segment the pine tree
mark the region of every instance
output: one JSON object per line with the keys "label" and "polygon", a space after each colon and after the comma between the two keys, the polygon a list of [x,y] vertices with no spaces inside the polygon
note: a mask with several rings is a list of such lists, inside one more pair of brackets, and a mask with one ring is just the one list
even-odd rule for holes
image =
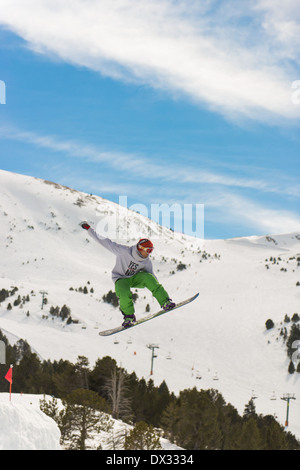
{"label": "pine tree", "polygon": [[209,392],[204,390],[198,391],[195,387],[191,390],[185,390],[180,393],[179,400],[180,405],[179,409],[178,438],[179,445],[187,449],[197,450],[208,449],[216,449],[221,447],[221,434],[218,425],[218,410],[216,405]]}
{"label": "pine tree", "polygon": [[291,328],[289,336],[287,340],[287,352],[289,357],[291,358],[295,350],[295,349],[293,346],[294,342],[300,340],[300,325],[293,324]]}
{"label": "pine tree", "polygon": [[295,366],[293,362],[294,361],[290,361],[288,368],[288,369],[289,374],[294,374],[294,373],[296,369],[295,370]]}
{"label": "pine tree", "polygon": [[274,326],[274,321],[273,323],[272,319],[268,319],[265,323],[266,327],[267,330],[272,329]]}
{"label": "pine tree", "polygon": [[176,442],[176,437],[178,432],[179,414],[179,405],[178,403],[174,401],[170,403],[162,414],[161,423],[161,425],[165,433],[166,438],[172,442]]}
{"label": "pine tree", "polygon": [[82,383],[80,375],[76,369],[76,367],[71,362],[67,361],[63,361],[61,360],[56,370],[53,380],[56,391],[57,396],[64,397],[69,394],[74,390],[80,388]]}
{"label": "pine tree", "polygon": [[32,393],[40,393],[45,391],[41,387],[40,379],[41,375],[41,363],[38,357],[35,353],[28,352],[23,356],[21,360],[18,364],[14,369],[14,382],[17,386],[17,390],[21,392]]}
{"label": "pine tree", "polygon": [[255,418],[252,416],[244,422],[238,442],[238,450],[260,450],[263,448],[263,444],[257,424]]}
{"label": "pine tree", "polygon": [[159,436],[155,431],[152,425],[148,425],[144,422],[138,422],[135,426],[125,438],[124,447],[125,450],[158,450],[162,449]]}
{"label": "pine tree", "polygon": [[88,381],[89,371],[88,367],[89,363],[88,359],[84,356],[78,356],[77,358],[77,362],[75,365],[75,369],[78,375],[80,382],[80,388],[83,388],[88,389],[89,385]]}
{"label": "pine tree", "polygon": [[65,408],[65,410],[61,419],[61,430],[63,442],[67,445],[69,449],[80,450],[86,450],[88,447],[87,440],[92,437],[93,433],[104,431],[108,432],[111,428],[111,423],[107,414],[102,411],[108,411],[106,401],[96,393],[92,391],[84,389],[77,389],[72,392],[62,401]]}
{"label": "pine tree", "polygon": [[260,429],[261,436],[263,437],[263,450],[287,450],[288,446],[286,435],[282,428],[273,416],[268,415],[260,418],[258,425]]}
{"label": "pine tree", "polygon": [[71,312],[70,308],[65,305],[64,304],[60,311],[59,316],[60,316],[62,320],[64,320],[68,318],[70,316]]}
{"label": "pine tree", "polygon": [[243,418],[248,419],[251,417],[256,417],[256,410],[254,400],[251,398],[248,403],[245,407],[243,415]]}
{"label": "pine tree", "polygon": [[45,396],[44,394],[44,398],[40,401],[40,407],[41,411],[54,420],[58,425],[60,428],[60,413],[58,405],[58,400],[54,397],[49,401],[46,400]]}
{"label": "pine tree", "polygon": [[218,423],[219,429],[222,435],[220,449],[223,450],[234,450],[239,436],[242,419],[239,415],[237,410],[230,404],[226,404],[226,406],[223,405],[219,407],[218,412]]}

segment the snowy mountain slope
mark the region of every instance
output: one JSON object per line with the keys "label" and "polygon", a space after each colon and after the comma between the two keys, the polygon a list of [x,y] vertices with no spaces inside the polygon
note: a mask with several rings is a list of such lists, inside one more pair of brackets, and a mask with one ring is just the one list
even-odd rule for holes
{"label": "snowy mountain slope", "polygon": [[60,450],[60,432],[58,427],[54,421],[43,413],[39,408],[39,401],[37,401],[35,395],[18,395],[12,394],[12,401],[9,403],[9,394],[0,393],[0,420],[1,424],[0,431],[0,450]]}
{"label": "snowy mountain slope", "polygon": [[[198,240],[183,235],[173,238],[172,232],[159,226],[141,215],[106,200],[34,178],[0,171],[0,234],[2,241],[1,258],[0,289],[17,286],[19,290],[3,302],[0,308],[0,328],[12,343],[20,338],[26,339],[43,360],[64,358],[75,361],[79,354],[87,356],[92,364],[99,357],[110,355],[130,372],[134,370],[139,377],[149,378],[151,358],[150,344],[158,345],[152,378],[158,384],[165,379],[171,391],[177,392],[187,387],[216,388],[241,412],[251,396],[256,396],[256,409],[260,413],[277,415],[279,421],[284,425],[286,405],[280,398],[284,393],[295,393],[297,399],[290,404],[290,430],[300,437],[300,415],[299,374],[290,375],[287,371],[289,361],[279,330],[286,314],[300,313],[300,269],[296,258],[300,256],[300,234],[204,241],[204,245]],[[102,296],[112,289],[111,270],[114,264],[113,255],[91,240],[77,224],[85,219],[95,226],[107,215],[118,213],[118,225],[123,231],[120,242],[130,244],[147,235],[150,227],[154,236],[155,250],[152,257],[156,273],[174,301],[179,301],[200,291],[198,300],[188,306],[113,337],[101,338],[97,332],[120,324],[121,318],[119,310],[102,301]],[[136,305],[136,316],[142,316],[148,303],[152,313],[160,307],[147,291],[139,290]],[[50,314],[50,306],[61,306],[65,304],[70,308],[72,318],[79,322],[69,324]],[[7,311],[7,305],[19,296],[30,296],[30,300]],[[42,290],[47,291],[48,304],[41,310]],[[265,321],[271,317],[276,327],[266,332]],[[87,295],[77,290],[85,286],[88,290]],[[178,271],[179,262],[187,268]],[[274,391],[277,400],[270,400]]]}

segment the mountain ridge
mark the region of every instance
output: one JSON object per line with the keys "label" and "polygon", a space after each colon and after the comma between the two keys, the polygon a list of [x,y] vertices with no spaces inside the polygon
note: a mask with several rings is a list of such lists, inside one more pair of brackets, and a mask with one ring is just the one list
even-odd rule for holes
{"label": "mountain ridge", "polygon": [[[276,414],[282,424],[285,419],[285,403],[279,399],[286,392],[295,393],[298,399],[291,406],[291,431],[300,437],[300,419],[299,374],[290,375],[287,371],[288,361],[285,348],[278,332],[286,314],[291,315],[299,310],[300,288],[297,284],[300,279],[300,269],[296,258],[300,255],[300,233],[256,236],[223,240],[198,240],[183,234],[176,234],[135,212],[97,196],[91,195],[52,182],[0,170],[0,206],[2,247],[1,280],[0,288],[10,289],[14,285],[20,290],[0,304],[0,328],[12,343],[21,338],[26,339],[42,359],[68,359],[75,361],[78,355],[85,355],[92,362],[105,355],[113,357],[130,372],[135,371],[139,377],[149,377],[151,359],[148,344],[158,344],[152,378],[158,384],[164,379],[171,391],[177,392],[187,387],[216,388],[240,411],[253,395],[257,396],[256,403],[258,412]],[[122,318],[118,309],[102,301],[103,295],[112,290],[111,272],[114,262],[114,256],[88,238],[78,224],[83,219],[97,226],[102,219],[116,214],[121,230],[121,243],[132,244],[148,233],[156,233],[155,250],[152,257],[155,272],[175,302],[200,292],[199,301],[131,331],[122,333],[111,339],[99,337],[98,332],[118,325]],[[139,290],[136,305],[136,316],[144,316],[147,303],[153,313],[160,308],[157,303],[145,290]],[[68,324],[50,313],[50,306],[70,307],[72,319],[77,322]],[[18,295],[22,298],[28,295],[30,299],[7,311],[7,304],[16,300]],[[269,317],[274,321],[275,327],[267,332],[264,324]],[[47,304],[41,308],[42,295],[39,291],[46,291]],[[79,288],[86,286],[88,293],[80,292]],[[277,401],[269,399],[275,390]]]}

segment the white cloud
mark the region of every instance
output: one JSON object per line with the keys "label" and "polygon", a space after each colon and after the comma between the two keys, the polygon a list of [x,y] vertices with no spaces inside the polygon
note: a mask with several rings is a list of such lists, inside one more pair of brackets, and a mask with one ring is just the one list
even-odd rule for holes
{"label": "white cloud", "polygon": [[[17,140],[56,152],[62,153],[67,156],[91,163],[98,163],[115,170],[119,174],[123,173],[127,180],[155,179],[159,175],[160,182],[176,185],[204,185],[214,187],[221,186],[233,188],[246,188],[257,191],[296,197],[300,197],[300,188],[298,180],[274,171],[244,166],[234,166],[234,174],[231,174],[230,165],[226,165],[226,171],[218,172],[208,169],[183,165],[167,162],[162,159],[157,161],[138,154],[99,149],[95,146],[72,140],[62,140],[54,136],[40,135],[33,132],[23,131],[10,127],[0,127],[0,135],[7,139]],[[264,174],[264,179],[260,176]]]}
{"label": "white cloud", "polygon": [[299,0],[285,0],[284,2],[281,0],[257,0],[255,4],[254,9],[263,15],[262,26],[270,38],[272,38],[274,45],[274,53],[276,48],[277,54],[297,61],[299,66],[300,50],[300,36],[299,32],[300,20],[300,15]]}
{"label": "white cloud", "polygon": [[[272,45],[271,24],[281,25],[273,10],[269,11],[267,0],[257,0],[253,9],[253,2],[243,0],[243,9],[236,7],[236,2],[229,1],[225,9],[212,1],[203,2],[163,0],[0,0],[0,22],[25,39],[29,47],[39,53],[53,55],[67,62],[86,67],[116,79],[138,82],[165,90],[170,93],[181,93],[200,104],[231,118],[245,116],[261,120],[300,117],[300,108],[291,102],[291,82],[300,77],[294,76],[295,67],[283,68],[282,58],[273,54]],[[285,48],[289,43],[288,33],[284,33]],[[295,18],[291,28],[299,23]],[[289,31],[288,23],[284,28]],[[245,19],[248,14],[248,25]]]}
{"label": "white cloud", "polygon": [[[261,196],[264,193],[271,193],[278,196],[281,207],[283,198],[291,196],[300,198],[300,192],[298,180],[276,172],[264,172],[262,168],[256,169],[251,167],[248,172],[246,166],[240,168],[247,175],[250,171],[253,177],[231,176],[224,173],[179,165],[166,163],[162,160],[154,162],[142,156],[111,151],[104,151],[93,146],[78,142],[60,140],[52,136],[41,136],[35,133],[22,131],[11,128],[0,127],[0,135],[6,138],[31,144],[41,148],[61,153],[67,156],[87,163],[83,166],[69,165],[65,159],[58,167],[56,171],[59,183],[89,192],[120,195],[124,194],[131,198],[138,200],[141,194],[144,202],[153,203],[163,202],[170,204],[177,202],[193,204],[205,204],[205,218],[211,222],[227,225],[238,225],[258,234],[274,234],[300,231],[300,216],[291,210],[274,209],[274,201],[268,206]],[[89,167],[88,162],[99,163],[99,168],[97,172]],[[255,178],[255,171],[265,174],[265,178]],[[260,202],[255,201],[259,194]],[[53,167],[50,174],[55,175]],[[248,196],[243,195],[246,188]],[[112,167],[113,173],[109,171]],[[235,165],[234,170],[238,169]]]}
{"label": "white cloud", "polygon": [[248,198],[233,193],[227,192],[228,193],[219,194],[217,200],[211,201],[210,205],[213,208],[211,216],[218,214],[219,220],[225,223],[231,222],[235,224],[239,223],[241,227],[250,227],[261,234],[277,234],[290,233],[300,231],[300,216],[296,213],[292,211],[270,208],[262,203],[258,203]]}

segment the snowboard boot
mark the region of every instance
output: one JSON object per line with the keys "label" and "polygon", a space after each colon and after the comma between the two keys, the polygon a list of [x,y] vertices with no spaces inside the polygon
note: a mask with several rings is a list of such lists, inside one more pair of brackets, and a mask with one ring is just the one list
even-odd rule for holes
{"label": "snowboard boot", "polygon": [[172,299],[167,299],[167,300],[161,307],[164,309],[162,310],[168,311],[174,308],[176,305],[173,301],[172,303]]}
{"label": "snowboard boot", "polygon": [[124,320],[122,324],[123,327],[126,328],[127,328],[133,325],[133,324],[136,320],[136,318],[134,314],[130,315],[126,315],[122,312]]}

